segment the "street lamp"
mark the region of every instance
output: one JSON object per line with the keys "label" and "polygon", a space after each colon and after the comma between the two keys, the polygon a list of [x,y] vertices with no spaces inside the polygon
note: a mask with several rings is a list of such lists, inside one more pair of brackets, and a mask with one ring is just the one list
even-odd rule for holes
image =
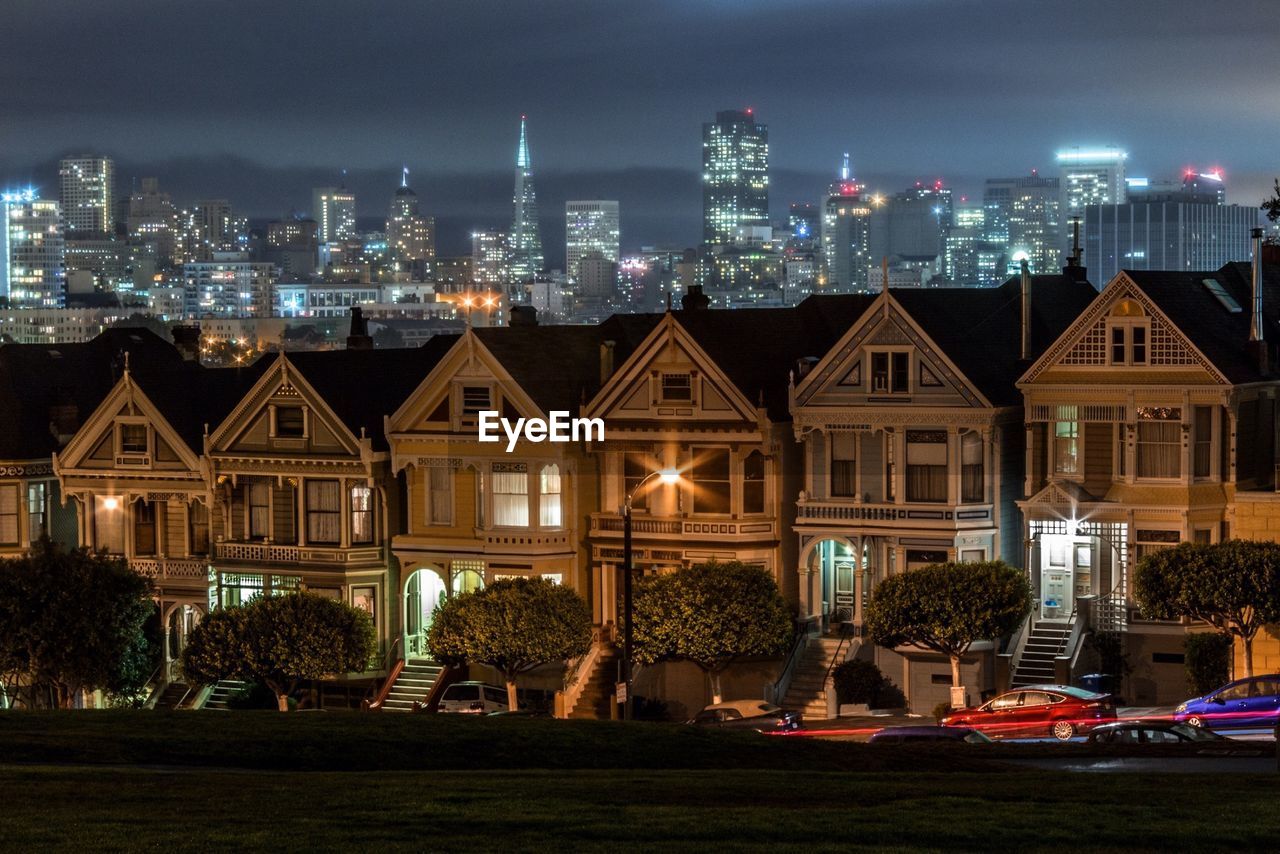
{"label": "street lamp", "polygon": [[633,707],[632,684],[633,662],[633,590],[632,541],[632,500],[655,477],[659,478],[663,484],[674,485],[680,481],[680,473],[676,469],[665,469],[652,472],[645,477],[625,496],[623,508],[624,531],[623,550],[624,594],[624,645],[623,678],[625,687],[624,720],[631,720]]}

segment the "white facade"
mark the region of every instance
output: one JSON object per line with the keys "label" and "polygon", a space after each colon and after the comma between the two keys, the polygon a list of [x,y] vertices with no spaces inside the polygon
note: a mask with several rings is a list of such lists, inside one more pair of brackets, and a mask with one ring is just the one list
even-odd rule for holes
{"label": "white facade", "polygon": [[60,209],[57,202],[37,199],[32,191],[5,194],[0,202],[0,278],[0,295],[7,299],[11,306],[19,308],[55,308],[65,305],[65,243]]}
{"label": "white facade", "polygon": [[20,308],[0,311],[0,335],[20,344],[65,344],[89,341],[114,323],[128,318],[135,310],[126,308],[89,309],[47,308]]}
{"label": "white facade", "polygon": [[59,171],[62,212],[67,230],[85,232],[112,232],[114,228],[114,162],[110,158],[89,156],[61,159]]}
{"label": "white facade", "polygon": [[620,257],[620,230],[619,205],[617,201],[596,200],[592,201],[566,201],[566,272],[571,280],[576,280],[579,274],[579,262],[582,256],[590,252],[596,252],[616,264]]}
{"label": "white facade", "polygon": [[1075,148],[1058,151],[1056,158],[1060,171],[1059,189],[1060,193],[1059,222],[1062,229],[1064,247],[1069,244],[1071,216],[1083,217],[1085,206],[1100,204],[1124,204],[1127,198],[1127,187],[1125,173],[1126,152],[1117,148],[1101,147],[1097,148]]}
{"label": "white facade", "polygon": [[188,317],[224,316],[229,317],[265,317],[273,314],[274,302],[272,287],[274,278],[274,267],[271,263],[249,262],[245,253],[214,253],[213,260],[187,263],[183,265],[185,288],[185,312]]}

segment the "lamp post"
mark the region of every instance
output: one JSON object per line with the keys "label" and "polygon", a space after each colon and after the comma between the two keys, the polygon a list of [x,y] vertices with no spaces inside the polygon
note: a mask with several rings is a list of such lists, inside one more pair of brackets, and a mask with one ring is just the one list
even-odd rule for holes
{"label": "lamp post", "polygon": [[666,469],[652,472],[640,481],[624,498],[623,513],[624,528],[623,533],[624,640],[623,679],[625,687],[624,720],[631,720],[633,707],[632,683],[633,665],[633,587],[632,544],[632,500],[653,478],[658,477],[665,484],[672,485],[678,483],[680,476],[678,470]]}

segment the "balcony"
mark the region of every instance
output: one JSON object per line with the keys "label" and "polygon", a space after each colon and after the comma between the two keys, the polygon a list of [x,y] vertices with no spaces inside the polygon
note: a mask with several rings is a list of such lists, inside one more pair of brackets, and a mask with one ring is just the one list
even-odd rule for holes
{"label": "balcony", "polygon": [[[673,517],[660,517],[638,514],[632,517],[633,536],[639,539],[651,539],[664,537],[728,542],[746,539],[751,540],[776,538],[777,524],[771,516],[754,519],[728,519]],[[594,538],[623,538],[624,517],[615,513],[592,513],[590,536]]]}
{"label": "balcony", "polygon": [[129,560],[130,568],[139,574],[157,580],[194,580],[205,581],[208,577],[208,561],[202,558],[153,558],[134,558]]}
{"label": "balcony", "polygon": [[259,564],[326,564],[340,566],[381,562],[382,557],[381,547],[364,545],[345,548],[334,546],[304,546],[284,544],[232,542],[220,542],[215,544],[215,556],[217,560]]}
{"label": "balcony", "polygon": [[994,524],[993,504],[965,504],[961,505],[860,503],[850,500],[802,500],[797,503],[797,525],[822,525],[832,523],[850,523],[874,527],[899,528],[908,526],[944,530],[951,530],[989,527]]}

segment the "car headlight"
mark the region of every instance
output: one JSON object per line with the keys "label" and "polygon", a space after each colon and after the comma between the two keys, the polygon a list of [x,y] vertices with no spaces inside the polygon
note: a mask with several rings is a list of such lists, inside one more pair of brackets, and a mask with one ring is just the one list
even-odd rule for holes
{"label": "car headlight", "polygon": [[1186,711],[1187,707],[1187,703],[1184,702],[1175,708],[1175,713],[1181,713]]}

